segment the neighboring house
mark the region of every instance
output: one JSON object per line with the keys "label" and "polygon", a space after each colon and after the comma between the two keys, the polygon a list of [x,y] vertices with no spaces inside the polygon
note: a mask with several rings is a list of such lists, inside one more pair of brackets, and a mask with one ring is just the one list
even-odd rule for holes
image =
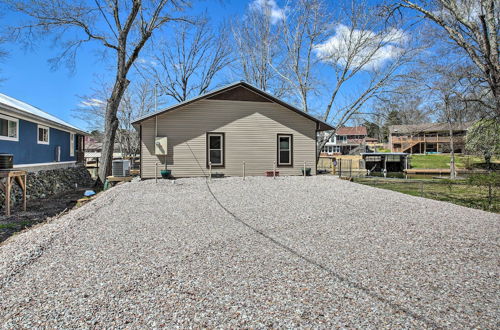
{"label": "neighboring house", "polygon": [[[85,159],[97,159],[101,158],[102,148],[102,142],[97,141],[94,137],[90,136],[86,136],[85,139],[85,153],[84,155]],[[116,159],[122,158],[123,156],[122,152],[120,152],[120,148],[118,143],[115,142],[113,154],[113,158]]]}
{"label": "neighboring house", "polygon": [[[300,175],[305,161],[306,167],[312,168],[312,174],[316,174],[316,140],[318,131],[333,130],[331,126],[286,103],[263,91],[244,82],[238,82],[138,119],[133,124],[140,133],[141,147],[141,178],[155,178],[155,167],[158,172],[166,166],[175,177],[206,176],[211,163],[213,173],[219,173],[228,176],[241,176],[243,172],[243,162],[245,162],[245,174],[255,176],[264,175],[266,171],[273,171],[274,163],[280,175]],[[166,156],[162,155],[163,151],[167,152]]]}
{"label": "neighboring house", "polygon": [[0,153],[13,155],[14,168],[33,169],[41,169],[62,168],[72,166],[77,162],[83,161],[84,140],[85,132],[39,109],[21,101],[0,93]]}
{"label": "neighboring house", "polygon": [[[354,127],[342,127],[338,129],[325,145],[322,151],[322,156],[337,155],[346,155],[350,153],[355,149],[366,143],[367,135],[367,131],[366,127],[362,126],[356,126]],[[361,150],[362,153],[366,150]]]}
{"label": "neighboring house", "polygon": [[[447,153],[451,151],[451,145],[450,128],[448,123],[426,123],[415,125],[395,125],[389,126],[389,143],[392,152],[423,153]],[[473,123],[457,124],[452,125],[453,148],[456,153],[463,153],[465,150],[465,139],[468,129]]]}

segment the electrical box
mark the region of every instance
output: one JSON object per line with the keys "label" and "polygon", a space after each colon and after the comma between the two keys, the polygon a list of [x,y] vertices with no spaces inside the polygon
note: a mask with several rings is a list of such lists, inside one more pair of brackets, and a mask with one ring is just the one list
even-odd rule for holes
{"label": "electrical box", "polygon": [[167,149],[168,145],[167,141],[167,137],[156,137],[155,140],[155,155],[167,155]]}

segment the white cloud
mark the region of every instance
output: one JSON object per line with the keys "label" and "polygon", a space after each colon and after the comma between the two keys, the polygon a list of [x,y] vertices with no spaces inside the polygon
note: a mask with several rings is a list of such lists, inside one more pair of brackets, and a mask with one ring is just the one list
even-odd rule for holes
{"label": "white cloud", "polygon": [[253,0],[249,7],[252,10],[258,11],[264,13],[270,17],[272,24],[276,24],[281,20],[285,18],[285,10],[279,7],[275,0]]}
{"label": "white cloud", "polygon": [[156,66],[158,63],[156,61],[143,58],[139,58],[135,61],[139,64],[149,65]]}
{"label": "white cloud", "polygon": [[322,43],[315,46],[315,51],[318,58],[325,62],[332,62],[344,66],[351,60],[350,66],[354,68],[362,66],[362,69],[370,71],[377,70],[387,62],[399,56],[403,50],[402,45],[410,39],[405,32],[397,29],[393,29],[382,34],[367,30],[352,29],[347,26],[339,23],[335,28],[335,34]]}
{"label": "white cloud", "polygon": [[104,105],[105,103],[104,101],[94,98],[90,98],[90,99],[82,101],[79,104],[80,107],[87,108],[96,107]]}

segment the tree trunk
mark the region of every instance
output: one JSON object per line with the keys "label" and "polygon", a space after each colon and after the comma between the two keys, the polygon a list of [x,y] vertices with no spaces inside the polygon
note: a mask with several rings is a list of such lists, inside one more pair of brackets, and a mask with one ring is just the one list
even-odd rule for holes
{"label": "tree trunk", "polygon": [[488,153],[487,152],[484,156],[486,165],[488,172],[491,172],[492,168],[491,170],[491,155]]}
{"label": "tree trunk", "polygon": [[118,109],[123,95],[129,83],[124,74],[120,74],[115,83],[112,93],[111,98],[107,100],[104,135],[102,144],[101,159],[101,166],[99,169],[99,178],[102,184],[106,179],[111,173],[111,167],[113,158],[114,144],[116,133],[119,123],[117,116]]}

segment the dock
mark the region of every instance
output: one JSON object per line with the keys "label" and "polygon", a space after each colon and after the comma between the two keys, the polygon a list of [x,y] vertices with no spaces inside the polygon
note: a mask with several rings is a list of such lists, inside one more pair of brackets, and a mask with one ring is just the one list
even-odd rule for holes
{"label": "dock", "polygon": [[[410,174],[450,174],[450,169],[448,168],[434,169],[417,169],[413,168],[411,169],[407,169],[403,170],[405,173]],[[485,170],[474,170],[460,169],[456,169],[456,173],[463,174],[483,173],[487,173],[487,171]]]}

